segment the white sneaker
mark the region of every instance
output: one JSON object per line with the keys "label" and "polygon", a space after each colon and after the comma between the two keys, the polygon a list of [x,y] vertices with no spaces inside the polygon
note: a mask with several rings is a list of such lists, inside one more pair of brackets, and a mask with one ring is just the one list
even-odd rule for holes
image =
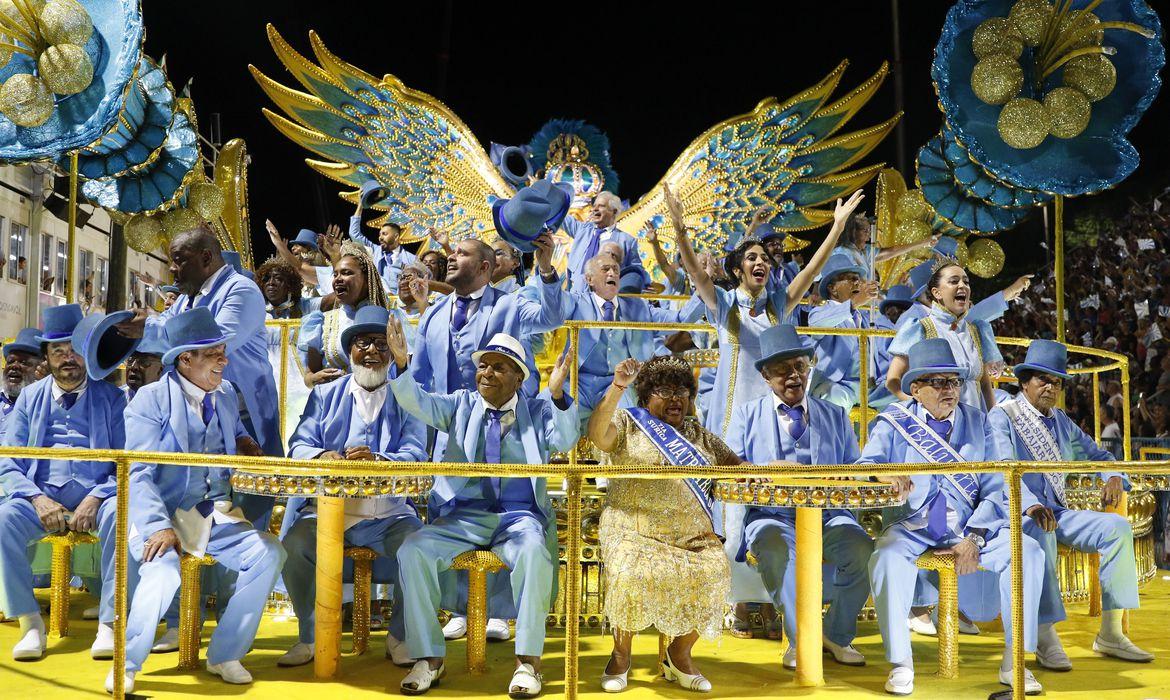
{"label": "white sneaker", "polygon": [[866,661],[864,656],[851,645],[841,646],[834,643],[826,637],[823,637],[823,645],[825,650],[829,652],[837,663],[842,665],[859,667],[865,665]]}
{"label": "white sneaker", "polygon": [[508,691],[509,697],[515,699],[534,698],[540,695],[542,688],[542,675],[536,671],[532,665],[527,663],[522,663],[517,666],[509,683]]}
{"label": "white sneaker", "polygon": [[409,673],[400,681],[400,691],[406,695],[421,695],[425,693],[433,686],[438,685],[445,672],[445,663],[441,664],[439,668],[432,670],[427,660],[423,659],[416,662]]}
{"label": "white sneaker", "polygon": [[506,641],[512,638],[512,634],[507,620],[493,618],[488,620],[486,627],[486,639],[492,641]]}
{"label": "white sneaker", "polygon": [[100,610],[100,606],[91,606],[83,610],[82,615],[82,620],[96,620],[99,618]]}
{"label": "white sneaker", "polygon": [[[1031,671],[1025,668],[1024,671],[1025,691],[1025,695],[1037,695],[1043,692],[1042,686],[1032,673]],[[1003,685],[1013,687],[1012,681],[1013,679],[1013,669],[999,671],[999,682]]]}
{"label": "white sneaker", "polygon": [[898,666],[891,669],[884,687],[887,693],[900,696],[909,695],[914,691],[914,670],[910,668]]}
{"label": "white sneaker", "polygon": [[46,647],[46,633],[43,622],[39,615],[35,615],[35,620],[22,635],[20,639],[13,648],[13,659],[17,661],[27,661],[40,659],[44,654]]}
{"label": "white sneaker", "polygon": [[232,660],[217,664],[207,663],[206,668],[209,673],[220,677],[226,682],[232,684],[248,684],[252,683],[253,679],[251,675],[241,664],[238,660]]}
{"label": "white sneaker", "polygon": [[113,658],[115,641],[113,628],[109,625],[105,624],[98,624],[97,633],[94,641],[91,647],[91,657],[96,660],[110,660]]}
{"label": "white sneaker", "polygon": [[415,660],[411,656],[404,641],[400,641],[388,632],[385,639],[385,656],[393,662],[396,666],[405,667],[409,667],[413,665]]}
{"label": "white sneaker", "polygon": [[933,621],[929,618],[924,620],[918,616],[910,615],[907,620],[908,627],[913,632],[927,636],[937,636],[937,630]]}
{"label": "white sneaker", "polygon": [[442,629],[445,640],[452,640],[459,639],[465,636],[467,629],[467,621],[465,616],[460,616],[452,615],[448,622]]}
{"label": "white sneaker", "polygon": [[[136,672],[130,671],[124,672],[124,693],[127,695],[133,693],[135,686],[135,678]],[[114,670],[110,669],[105,682],[105,689],[107,693],[114,694]]]}
{"label": "white sneaker", "polygon": [[156,641],[151,649],[151,653],[166,653],[178,651],[179,646],[179,630],[175,627],[168,627],[160,637]]}
{"label": "white sneaker", "polygon": [[786,670],[795,671],[797,666],[797,654],[794,646],[788,646],[782,657],[782,665]]}
{"label": "white sneaker", "polygon": [[313,660],[315,653],[315,645],[311,643],[298,642],[276,661],[277,665],[283,667],[291,667],[300,666],[308,663]]}
{"label": "white sneaker", "polygon": [[1138,647],[1130,640],[1124,636],[1117,640],[1107,640],[1099,634],[1095,638],[1092,651],[1108,656],[1128,661],[1141,662],[1150,662],[1154,660],[1154,655]]}

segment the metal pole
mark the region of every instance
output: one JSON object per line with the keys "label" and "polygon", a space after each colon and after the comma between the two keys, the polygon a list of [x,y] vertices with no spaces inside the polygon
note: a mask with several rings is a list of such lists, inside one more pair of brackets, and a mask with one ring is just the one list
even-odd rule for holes
{"label": "metal pole", "polygon": [[1011,652],[1013,661],[1012,676],[1012,700],[1025,700],[1025,685],[1024,616],[1023,607],[1025,603],[1023,588],[1024,583],[1023,560],[1021,497],[1021,470],[1014,466],[1007,475],[1009,490],[1009,516],[1011,559],[1011,615],[1012,647]]}
{"label": "metal pole", "polygon": [[282,443],[287,444],[286,420],[287,414],[288,353],[288,347],[290,336],[290,327],[287,321],[282,321],[280,328],[280,359],[279,372],[280,384],[278,397],[279,401],[279,409],[280,432]]}
{"label": "metal pole", "polygon": [[[576,700],[578,687],[579,630],[581,573],[580,557],[581,543],[581,498],[582,476],[577,472],[578,460],[578,447],[575,443],[569,453],[569,468],[571,473],[566,480],[566,515],[568,527],[566,548],[565,619],[566,630],[565,645],[565,700]],[[573,362],[570,367],[570,387],[573,398],[577,401],[579,390],[579,361],[578,354],[580,329],[572,325],[569,329],[570,354]]]}
{"label": "metal pole", "polygon": [[123,700],[125,696],[124,680],[126,660],[126,631],[128,575],[128,559],[129,459],[123,458],[116,461],[116,490],[115,570],[115,602],[113,685],[113,695],[116,700]]}
{"label": "metal pole", "polygon": [[[904,113],[905,106],[903,72],[900,35],[899,0],[891,0],[890,4],[892,35],[892,67],[894,87],[895,113]],[[899,119],[895,127],[896,161],[899,172],[905,177],[909,175],[906,153],[905,119]]]}
{"label": "metal pole", "polygon": [[796,557],[795,568],[797,632],[796,646],[797,666],[794,678],[795,685],[803,687],[824,686],[823,666],[822,615],[823,588],[822,553],[822,512],[819,508],[797,507],[796,512]]}
{"label": "metal pole", "polygon": [[77,248],[76,225],[78,174],[78,154],[75,150],[70,156],[69,188],[70,192],[68,224],[68,249],[67,272],[65,282],[65,299],[67,303],[73,303],[76,297],[75,286],[76,278],[75,271],[77,263]]}
{"label": "metal pole", "polygon": [[869,409],[868,405],[869,395],[868,383],[869,379],[869,344],[870,338],[868,332],[859,337],[859,375],[860,379],[859,396],[859,419],[860,423],[859,436],[860,447],[865,448],[869,415]]}
{"label": "metal pole", "polygon": [[1054,199],[1054,266],[1057,324],[1057,342],[1064,343],[1066,339],[1064,258],[1063,199],[1062,195],[1056,195]]}

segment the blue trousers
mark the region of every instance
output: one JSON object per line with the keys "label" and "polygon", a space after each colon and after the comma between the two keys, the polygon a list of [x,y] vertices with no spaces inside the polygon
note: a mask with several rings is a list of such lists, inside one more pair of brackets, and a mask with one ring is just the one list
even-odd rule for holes
{"label": "blue trousers", "polygon": [[[258,531],[246,523],[212,524],[207,551],[223,567],[238,574],[234,591],[211,637],[207,652],[207,662],[212,664],[241,659],[249,650],[255,637],[267,599],[281,570],[286,555],[278,540],[268,533]],[[157,625],[171,604],[180,585],[180,557],[173,549],[149,562],[142,562],[144,540],[136,535],[130,541],[131,554],[140,564],[140,582],[134,593],[126,626],[126,670],[136,672],[141,670],[153,644]]]}
{"label": "blue trousers", "polygon": [[[867,566],[874,549],[873,541],[852,516],[841,514],[828,519],[823,532],[823,559],[835,567],[826,596],[832,602],[824,621],[824,635],[840,647],[851,644],[857,632],[857,616],[866,603],[870,593]],[[784,610],[783,622],[785,634],[792,645],[796,639],[795,533],[794,521],[778,514],[773,517],[759,518],[746,524],[747,545],[758,561],[758,569],[775,606]]]}
{"label": "blue trousers", "polygon": [[1063,544],[1077,550],[1100,553],[1101,602],[1103,610],[1133,609],[1139,607],[1136,567],[1134,555],[1132,529],[1126,517],[1116,514],[1061,509],[1055,511],[1058,525],[1054,532],[1043,532],[1030,517],[1023,518],[1024,532],[1041,546],[1045,553],[1045,571],[1041,590],[1038,621],[1042,624],[1053,623],[1066,619],[1056,568],[1058,562],[1057,545]]}
{"label": "blue trousers", "polygon": [[449,570],[455,557],[467,550],[485,548],[495,553],[508,568],[515,607],[517,611],[515,653],[519,656],[541,656],[545,638],[545,620],[551,604],[552,588],[557,565],[546,543],[545,525],[535,515],[528,513],[492,513],[466,507],[435,519],[407,537],[398,550],[399,576],[403,588],[406,639],[410,655],[415,658],[437,658],[445,656],[445,641],[436,615],[441,602],[440,573]]}
{"label": "blue trousers", "polygon": [[[284,581],[298,621],[300,642],[310,644],[315,641],[316,549],[317,520],[315,516],[302,515],[286,534],[283,543],[287,556],[283,570]],[[393,611],[389,621],[389,633],[399,640],[405,639],[405,633],[401,585],[398,585],[397,554],[404,539],[423,525],[414,514],[395,518],[370,519],[355,524],[345,531],[345,546],[368,547],[380,556],[394,562],[394,578]]]}
{"label": "blue trousers", "polygon": [[[39,613],[40,609],[33,592],[33,577],[28,547],[48,534],[30,501],[23,498],[10,498],[0,504],[0,608],[10,618]],[[99,621],[106,624],[114,624],[114,534],[116,526],[116,499],[112,497],[104,500],[99,507],[97,517],[97,531],[101,548],[101,566],[103,583],[100,594]],[[44,494],[71,511],[76,509],[89,491],[75,482],[59,489],[45,487]]]}
{"label": "blue trousers", "polygon": [[[945,547],[958,542],[957,537],[942,541],[931,540],[923,530],[908,530],[900,522],[886,529],[877,542],[869,563],[871,586],[881,634],[885,644],[886,660],[892,663],[912,662],[910,631],[906,621],[915,597],[915,583],[918,576],[917,558],[929,549]],[[1024,645],[1026,651],[1035,652],[1038,605],[1044,569],[1044,551],[1034,540],[1023,538],[1024,590]],[[980,553],[980,567],[998,575],[1001,610],[1011,611],[1011,566],[1010,537],[1005,529],[987,543]],[[1005,649],[1010,653],[1013,633],[1009,612],[1005,621]]]}

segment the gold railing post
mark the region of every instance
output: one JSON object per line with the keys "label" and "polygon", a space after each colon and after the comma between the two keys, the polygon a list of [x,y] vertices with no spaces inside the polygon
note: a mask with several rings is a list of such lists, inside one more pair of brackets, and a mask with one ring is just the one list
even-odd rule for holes
{"label": "gold railing post", "polygon": [[278,393],[279,407],[280,436],[283,444],[287,444],[287,405],[288,359],[288,345],[291,332],[290,325],[286,322],[282,322],[280,326],[280,354],[279,374],[280,384]]}
{"label": "gold railing post", "polygon": [[314,661],[314,676],[319,679],[329,679],[335,676],[339,664],[340,652],[342,593],[341,581],[343,564],[345,498],[335,496],[320,496],[317,500],[317,514],[318,522],[316,552],[316,579],[318,586],[315,605],[315,625],[316,647]]}
{"label": "gold railing post", "polygon": [[1100,414],[1101,410],[1099,380],[1099,372],[1093,372],[1092,377],[1093,407],[1093,427],[1094,439],[1100,448],[1101,438],[1101,423]]}
{"label": "gold railing post", "polygon": [[1122,426],[1123,452],[1123,458],[1126,462],[1132,459],[1132,451],[1131,438],[1132,434],[1131,425],[1130,380],[1130,374],[1128,360],[1119,363],[1120,367],[1123,398],[1122,405],[1122,414],[1123,422]]}
{"label": "gold railing post", "polygon": [[574,450],[570,455],[570,473],[567,479],[566,497],[567,501],[566,515],[568,528],[566,550],[566,577],[565,594],[567,598],[565,602],[566,622],[565,651],[565,700],[576,700],[578,688],[579,639],[580,633],[579,621],[581,602],[581,567],[580,563],[581,541],[581,498],[582,476],[577,470]]}
{"label": "gold railing post", "polygon": [[115,540],[114,649],[113,680],[113,697],[117,700],[123,700],[125,696],[124,680],[126,661],[126,623],[128,603],[127,597],[128,581],[128,530],[129,486],[128,482],[130,463],[129,458],[123,457],[116,460],[116,513]]}
{"label": "gold railing post", "polygon": [[1025,700],[1025,685],[1024,616],[1023,612],[1024,600],[1023,541],[1021,503],[1021,467],[1013,466],[1007,474],[1009,491],[1009,516],[1011,559],[1011,595],[1012,604],[1011,615],[1012,647],[1011,652],[1013,661],[1012,676],[1012,691],[1013,700]]}
{"label": "gold railing post", "polygon": [[864,333],[859,337],[859,375],[860,379],[859,402],[860,419],[859,436],[860,447],[864,448],[866,443],[869,412],[868,402],[869,398],[869,392],[868,385],[869,377],[868,373],[869,363],[868,359],[870,350],[869,345],[870,340],[869,329],[865,329]]}
{"label": "gold railing post", "polygon": [[[77,244],[76,225],[78,173],[79,164],[77,151],[73,151],[70,155],[69,186],[69,208],[67,238],[68,256],[64,287],[66,303],[73,303],[77,298],[75,288],[78,282],[76,278],[77,262]],[[33,235],[38,235],[38,232],[29,232]]]}
{"label": "gold railing post", "polygon": [[823,590],[822,549],[822,512],[819,508],[797,507],[795,518],[796,552],[795,571],[797,631],[796,647],[797,661],[794,682],[798,687],[824,686],[822,656],[823,652],[822,629]]}
{"label": "gold railing post", "polygon": [[1055,300],[1057,320],[1056,337],[1057,342],[1064,343],[1066,338],[1065,300],[1064,244],[1063,212],[1064,208],[1063,196],[1057,194],[1054,198],[1054,254]]}

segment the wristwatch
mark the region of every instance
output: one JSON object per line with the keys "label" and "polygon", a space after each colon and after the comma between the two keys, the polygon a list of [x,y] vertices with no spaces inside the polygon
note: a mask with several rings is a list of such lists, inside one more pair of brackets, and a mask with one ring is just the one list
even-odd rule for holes
{"label": "wristwatch", "polygon": [[966,535],[965,539],[973,543],[980,550],[984,548],[986,541],[982,535],[972,532]]}

